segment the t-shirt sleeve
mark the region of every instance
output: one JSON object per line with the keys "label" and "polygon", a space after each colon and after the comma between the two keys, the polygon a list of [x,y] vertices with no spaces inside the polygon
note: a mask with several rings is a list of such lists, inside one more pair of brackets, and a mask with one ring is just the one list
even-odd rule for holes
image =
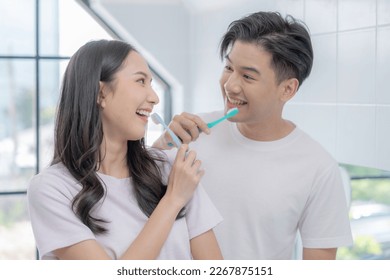
{"label": "t-shirt sleeve", "polygon": [[52,176],[48,175],[36,175],[30,182],[27,193],[29,211],[33,232],[35,237],[36,243],[41,259],[50,259],[55,257],[52,253],[53,250],[69,246],[88,239],[96,239],[91,230],[81,222],[79,218],[75,215],[71,208],[73,196],[72,192],[66,182],[62,181],[56,176]]}
{"label": "t-shirt sleeve", "polygon": [[201,185],[199,185],[195,191],[193,197],[189,202],[186,207],[186,218],[188,229],[189,234],[189,238],[191,239],[204,233],[213,228],[223,221],[222,217],[210,199]]}
{"label": "t-shirt sleeve", "polygon": [[300,231],[303,247],[310,248],[332,248],[352,245],[353,241],[348,213],[347,201],[338,165],[336,163],[333,165],[322,171],[324,172],[315,180],[312,191],[305,208],[300,224]]}

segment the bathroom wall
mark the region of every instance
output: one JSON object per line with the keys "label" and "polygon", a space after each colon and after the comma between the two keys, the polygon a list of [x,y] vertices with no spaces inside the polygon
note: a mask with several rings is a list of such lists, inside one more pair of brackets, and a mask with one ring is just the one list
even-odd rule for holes
{"label": "bathroom wall", "polygon": [[214,0],[213,5],[202,5],[198,2],[189,0],[163,0],[160,5],[151,5],[149,1],[128,1],[106,1],[100,1],[110,14],[115,18],[175,77],[183,87],[183,102],[174,108],[174,112],[188,111],[193,113],[220,109],[222,105],[218,81],[223,66],[218,56],[218,46],[220,38],[231,21],[252,12],[260,10],[279,11],[284,15],[289,14],[305,21],[311,32],[315,58],[311,76],[305,81],[295,97],[285,108],[285,117],[293,121],[320,142],[339,162],[390,170],[390,93],[385,81],[389,77],[390,55],[390,1],[384,0],[278,0],[274,1],[254,0],[227,1],[225,5]]}

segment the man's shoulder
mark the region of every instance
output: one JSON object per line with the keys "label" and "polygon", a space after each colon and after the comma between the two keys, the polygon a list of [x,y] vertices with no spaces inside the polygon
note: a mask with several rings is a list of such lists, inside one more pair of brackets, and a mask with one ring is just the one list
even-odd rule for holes
{"label": "man's shoulder", "polygon": [[218,111],[203,112],[196,114],[206,122],[210,122],[222,117],[224,115],[224,111],[222,110],[216,110]]}
{"label": "man's shoulder", "polygon": [[325,162],[329,164],[332,163],[336,163],[336,161],[332,154],[327,150],[325,146],[309,134],[301,129],[297,127],[297,133],[301,136],[299,137],[300,141],[300,145],[308,154],[309,152],[311,156],[315,157],[317,162]]}

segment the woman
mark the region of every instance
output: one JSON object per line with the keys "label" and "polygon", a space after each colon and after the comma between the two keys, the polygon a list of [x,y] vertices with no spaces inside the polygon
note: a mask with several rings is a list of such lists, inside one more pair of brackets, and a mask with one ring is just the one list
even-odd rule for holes
{"label": "woman", "polygon": [[28,198],[31,221],[41,259],[222,259],[212,228],[222,219],[202,189],[197,186],[204,173],[194,151],[187,151],[187,144],[180,147],[174,160],[169,160],[160,152],[145,148],[144,137],[149,115],[159,100],[151,86],[152,74],[144,58],[129,44],[119,41],[100,40],[87,43],[76,52],[71,59],[64,75],[55,128],[55,151],[51,166],[32,178],[28,188]]}

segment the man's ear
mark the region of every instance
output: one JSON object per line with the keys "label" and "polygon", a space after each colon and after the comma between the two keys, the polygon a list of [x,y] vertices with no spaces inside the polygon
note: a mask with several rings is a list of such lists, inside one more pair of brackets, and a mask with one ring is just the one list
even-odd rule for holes
{"label": "man's ear", "polygon": [[298,89],[299,85],[299,81],[295,78],[291,78],[282,82],[281,87],[282,85],[282,88],[281,101],[285,102],[289,101],[292,97],[294,97]]}

